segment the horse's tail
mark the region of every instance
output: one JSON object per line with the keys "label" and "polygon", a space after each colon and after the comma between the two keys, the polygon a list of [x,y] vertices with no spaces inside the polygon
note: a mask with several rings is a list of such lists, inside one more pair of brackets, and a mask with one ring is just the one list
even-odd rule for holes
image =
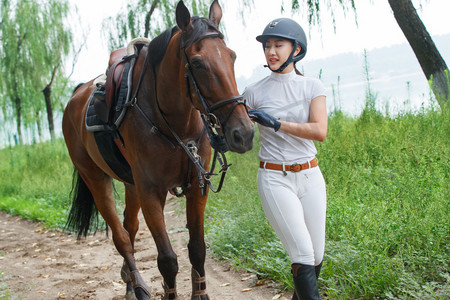
{"label": "horse's tail", "polygon": [[92,227],[93,232],[97,231],[99,224],[98,210],[91,192],[82,178],[76,169],[74,169],[71,196],[73,199],[72,205],[65,228],[66,230],[77,233],[79,239],[82,235],[86,237]]}

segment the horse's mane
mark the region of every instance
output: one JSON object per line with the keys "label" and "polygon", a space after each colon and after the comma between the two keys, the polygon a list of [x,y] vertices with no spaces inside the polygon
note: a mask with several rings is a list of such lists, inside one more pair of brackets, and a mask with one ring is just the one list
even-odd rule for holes
{"label": "horse's mane", "polygon": [[167,49],[169,43],[173,35],[179,30],[177,26],[166,30],[155,38],[149,43],[147,56],[148,55],[148,59],[149,63],[154,67],[160,64],[162,60]]}
{"label": "horse's mane", "polygon": [[[155,38],[149,43],[147,56],[149,55],[148,59],[150,64],[154,67],[158,66],[161,62],[164,56],[170,41],[174,34],[180,30],[177,26],[175,26],[166,30]],[[184,42],[185,46],[187,47],[199,40],[204,35],[209,31],[214,31],[219,33],[219,37],[223,39],[223,35],[217,28],[209,19],[201,17],[194,16],[192,19],[193,30],[188,37]]]}

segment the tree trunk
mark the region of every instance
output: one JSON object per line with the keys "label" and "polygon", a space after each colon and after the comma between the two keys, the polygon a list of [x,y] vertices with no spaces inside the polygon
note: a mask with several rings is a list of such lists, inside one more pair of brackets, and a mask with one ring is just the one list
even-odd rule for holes
{"label": "tree trunk", "polygon": [[15,100],[16,115],[17,129],[18,139],[19,145],[23,145],[23,140],[21,126],[22,125],[21,118],[22,108],[21,104],[21,99],[18,97],[16,97]]}
{"label": "tree trunk", "polygon": [[38,138],[35,138],[35,141],[39,142],[40,144],[43,140],[42,131],[42,127],[40,118],[40,114],[38,110],[36,113],[36,123],[38,134]]}
{"label": "tree trunk", "polygon": [[53,111],[52,107],[51,98],[51,91],[52,85],[55,79],[57,69],[59,65],[57,65],[54,69],[52,75],[51,81],[50,82],[43,90],[43,94],[44,94],[47,112],[47,116],[49,127],[50,136],[52,141],[55,140],[54,123]]}
{"label": "tree trunk", "polygon": [[396,21],[403,32],[414,52],[424,73],[439,104],[443,108],[448,104],[449,96],[448,67],[440,54],[431,37],[417,13],[411,0],[388,0],[394,14]]}
{"label": "tree trunk", "polygon": [[49,126],[49,130],[52,142],[55,138],[54,126],[53,109],[52,111],[51,97],[51,86],[49,85],[47,85],[44,89],[43,91],[45,99],[46,106],[47,112],[47,117]]}
{"label": "tree trunk", "polygon": [[160,0],[154,0],[151,6],[151,8],[149,12],[147,12],[145,19],[145,28],[144,37],[148,38],[149,37],[150,25],[150,19],[157,5]]}

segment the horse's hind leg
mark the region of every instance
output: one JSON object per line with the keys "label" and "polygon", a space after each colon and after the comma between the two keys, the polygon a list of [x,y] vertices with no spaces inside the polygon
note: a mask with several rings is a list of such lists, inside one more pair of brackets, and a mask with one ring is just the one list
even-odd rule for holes
{"label": "horse's hind leg", "polygon": [[[116,209],[115,202],[113,198],[112,185],[109,184],[110,189],[107,194],[102,195],[98,195],[99,199],[105,199],[101,201],[96,201],[97,206],[103,217],[110,227],[113,235],[113,240],[117,250],[122,256],[128,268],[130,277],[129,281],[133,289],[137,299],[150,299],[150,290],[143,280],[137,269],[134,254],[134,238],[138,227],[137,216],[138,207],[132,205],[126,209],[125,214],[126,216],[124,221],[130,231],[130,234],[122,224],[118,216]],[[93,199],[97,199],[95,195]]]}
{"label": "horse's hind leg", "polygon": [[86,155],[81,159],[79,158],[75,161],[82,162],[75,165],[79,173],[91,192],[97,207],[102,216],[111,229],[114,245],[124,259],[130,271],[131,282],[133,286],[137,299],[150,299],[150,290],[144,282],[137,269],[134,256],[134,251],[131,238],[129,234],[122,224],[117,212],[113,194],[112,178],[104,173],[101,169],[97,167],[93,161]]}
{"label": "horse's hind leg", "polygon": [[[140,205],[136,193],[134,185],[130,185],[126,184],[125,195],[125,205],[123,226],[128,233],[133,250],[134,254],[135,237],[139,228],[139,223],[138,214],[140,209]],[[127,285],[126,299],[134,299],[134,290],[132,286],[130,269],[127,264],[125,259],[122,267],[121,274],[122,279]]]}
{"label": "horse's hind leg", "polygon": [[99,182],[99,181],[92,182],[90,186],[87,181],[88,186],[96,187],[91,190],[98,209],[111,229],[114,243],[118,251],[124,259],[130,271],[131,284],[133,287],[137,299],[150,299],[150,290],[143,280],[137,269],[134,254],[134,249],[132,239],[134,242],[134,233],[132,238],[121,222],[117,212],[113,196],[112,181],[111,177],[104,175],[105,179]]}
{"label": "horse's hind leg", "polygon": [[165,299],[177,299],[176,286],[176,276],[178,272],[178,267],[177,256],[173,250],[166,230],[164,216],[164,207],[167,195],[167,191],[160,191],[160,192],[148,194],[141,193],[146,196],[141,199],[141,206],[144,217],[153,237],[157,247],[158,253],[157,261],[160,272],[164,279]]}
{"label": "horse's hind leg", "polygon": [[188,247],[190,261],[192,265],[192,272],[191,276],[192,284],[192,299],[199,300],[205,300],[210,298],[206,292],[206,283],[204,266],[206,254],[206,247],[204,239],[204,214],[207,198],[207,196],[202,196],[201,191],[197,184],[193,183],[192,187],[189,191],[186,196],[187,205],[186,209],[187,219],[187,224],[190,236]]}

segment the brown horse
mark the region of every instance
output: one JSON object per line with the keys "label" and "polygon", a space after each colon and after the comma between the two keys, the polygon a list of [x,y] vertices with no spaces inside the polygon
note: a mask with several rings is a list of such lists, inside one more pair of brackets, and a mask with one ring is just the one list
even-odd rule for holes
{"label": "brown horse", "polygon": [[[216,0],[211,5],[209,18],[192,17],[181,0],[176,9],[176,21],[178,26],[160,35],[149,44],[144,45],[136,58],[136,64],[133,71],[132,90],[133,98],[120,126],[116,132],[122,143],[122,152],[131,170],[133,182],[126,182],[108,166],[99,150],[93,133],[86,130],[85,120],[90,96],[96,88],[91,81],[78,87],[66,107],[63,120],[63,132],[70,156],[78,174],[78,179],[71,211],[72,227],[78,230],[78,235],[87,234],[98,210],[110,228],[115,246],[124,259],[121,275],[127,286],[127,294],[134,293],[137,299],[150,299],[150,290],[137,270],[134,254],[135,236],[139,227],[137,215],[140,209],[156,243],[158,252],[157,265],[164,279],[165,299],[176,299],[176,277],[178,270],[177,257],[172,248],[166,231],[163,211],[168,191],[181,187],[186,198],[187,224],[189,231],[189,256],[192,266],[192,299],[209,299],[206,291],[204,263],[206,251],[204,239],[204,213],[208,189],[202,185],[208,183],[211,152],[210,140],[223,138],[229,151],[244,153],[252,148],[254,129],[237,89],[234,74],[235,53],[226,46],[221,33],[217,29],[222,16],[221,7]],[[113,178],[125,182],[125,205],[123,226],[116,210],[112,182]]]}

